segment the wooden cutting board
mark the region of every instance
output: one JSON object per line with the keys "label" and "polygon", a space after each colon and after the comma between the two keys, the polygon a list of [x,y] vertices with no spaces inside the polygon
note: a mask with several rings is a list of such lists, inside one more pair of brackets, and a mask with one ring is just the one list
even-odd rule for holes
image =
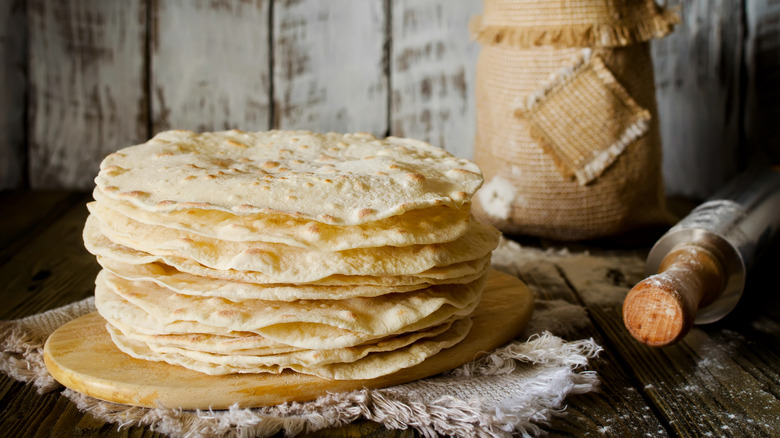
{"label": "wooden cutting board", "polygon": [[105,329],[105,321],[95,312],[69,322],[58,329],[47,340],[44,350],[45,363],[52,376],[66,387],[103,400],[144,407],[164,407],[188,409],[224,409],[236,403],[243,407],[267,406],[293,401],[309,401],[326,393],[385,387],[420,379],[449,370],[474,359],[508,342],[520,333],[527,324],[533,311],[533,296],[523,282],[512,276],[491,271],[482,302],[473,315],[473,326],[468,336],[460,343],[429,358],[422,363],[386,376],[368,380],[331,380],[287,371],[280,374],[242,374],[211,376],[166,363],[137,360],[123,353],[115,347]]}

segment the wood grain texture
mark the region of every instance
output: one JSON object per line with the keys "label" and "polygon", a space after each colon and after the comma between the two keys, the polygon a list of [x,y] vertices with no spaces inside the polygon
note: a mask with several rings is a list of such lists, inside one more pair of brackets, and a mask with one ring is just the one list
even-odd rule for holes
{"label": "wood grain texture", "polygon": [[[567,399],[566,415],[555,418],[546,430],[550,431],[550,436],[649,436],[660,437],[667,436],[667,424],[646,405],[631,376],[621,366],[620,358],[609,347],[608,341],[604,339],[595,325],[589,319],[582,325],[570,320],[562,324],[572,329],[566,333],[553,333],[573,340],[591,337],[606,349],[598,357],[589,361],[589,369],[596,371],[600,379],[600,389],[596,392],[576,395]],[[580,306],[579,299],[560,271],[555,261],[551,259],[518,264],[514,270],[533,292],[537,300],[537,309],[544,311],[546,302],[564,301],[574,306]]]}
{"label": "wood grain texture", "polygon": [[103,157],[116,149],[145,140],[147,136],[147,107],[145,57],[146,35],[146,2],[142,0],[107,2],[99,0],[76,0],[64,2],[56,0],[30,0],[28,4],[30,52],[29,67],[29,123],[30,185],[34,188],[62,187],[88,189],[94,186],[93,180]]}
{"label": "wood grain texture", "polygon": [[247,130],[265,130],[269,128],[270,116],[270,80],[269,19],[270,1],[229,0],[217,2],[206,0],[156,0],[151,2],[151,61],[152,129],[153,133],[168,129],[189,129],[199,131],[210,131],[237,128]]}
{"label": "wood grain texture", "polygon": [[650,346],[660,347],[673,344],[685,336],[692,326],[699,308],[710,304],[722,294],[726,281],[726,273],[716,255],[699,245],[684,245],[675,247],[662,260],[657,273],[641,281],[630,290],[623,303],[622,310],[624,324],[634,338]]}
{"label": "wood grain texture", "polygon": [[84,199],[85,194],[61,191],[9,191],[0,193],[0,205],[6,205],[17,212],[16,214],[0,215],[0,265],[16,255],[28,243],[34,239],[41,232],[45,231],[46,227],[53,223],[76,202]]}
{"label": "wood grain texture", "polygon": [[467,24],[470,18],[482,12],[480,2],[465,0],[397,0],[391,2],[392,34],[390,74],[392,87],[390,104],[391,134],[398,136],[419,138],[446,149],[457,156],[472,158],[475,132],[475,103],[474,88],[476,67],[479,45],[470,40]]}
{"label": "wood grain texture", "polygon": [[24,0],[7,0],[0,3],[0,59],[4,60],[0,66],[0,189],[21,188],[25,183],[26,152],[25,125],[26,63],[27,50],[26,5]]}
{"label": "wood grain texture", "polygon": [[273,12],[273,56],[274,60],[273,73],[274,125],[283,129],[307,129],[323,132],[369,132],[382,137],[388,132],[387,113],[388,78],[385,66],[386,20],[384,0],[335,0],[326,2],[317,0],[287,0],[275,2]]}
{"label": "wood grain texture", "polygon": [[710,195],[738,171],[738,164],[742,100],[740,89],[743,36],[743,2],[739,0],[712,1],[708,0],[668,0],[669,7],[678,7],[682,20],[671,35],[652,42],[656,91],[663,149],[663,170],[667,193],[703,199]]}
{"label": "wood grain texture", "polygon": [[386,429],[377,423],[369,421],[358,421],[348,425],[332,428],[322,429],[318,431],[302,435],[301,438],[402,438],[412,438],[421,437],[420,433],[413,429],[407,429],[403,430],[395,429]]}
{"label": "wood grain texture", "polygon": [[95,258],[84,249],[81,234],[87,214],[85,203],[90,197],[84,193],[75,199],[71,199],[71,206],[60,211],[57,220],[36,233],[35,237],[27,241],[21,249],[8,248],[7,251],[13,251],[13,257],[6,257],[0,253],[0,260],[9,260],[0,267],[0,302],[4,303],[0,311],[0,319],[11,319],[23,317],[58,307],[92,295],[94,291],[94,280],[99,268]]}
{"label": "wood grain texture", "polygon": [[278,374],[234,374],[211,376],[179,366],[135,359],[121,352],[114,344],[105,328],[105,320],[96,312],[83,316],[60,327],[49,338],[43,351],[47,368],[54,378],[65,386],[93,397],[119,403],[148,407],[160,406],[187,409],[226,409],[235,404],[244,407],[270,406],[293,401],[310,401],[328,392],[344,392],[368,388],[381,388],[417,380],[447,371],[472,360],[510,341],[525,328],[533,311],[533,298],[527,287],[515,277],[494,271],[490,275],[480,304],[472,316],[473,326],[465,339],[416,365],[393,373],[366,380],[336,380],[288,371]]}
{"label": "wood grain texture", "polygon": [[[674,434],[681,436],[769,436],[780,429],[780,404],[776,384],[769,386],[765,383],[778,371],[769,371],[773,367],[746,366],[741,356],[760,351],[778,351],[778,339],[768,340],[758,348],[748,344],[750,338],[733,331],[739,327],[734,322],[695,327],[679,344],[661,349],[647,347],[633,339],[623,325],[621,313],[622,300],[629,288],[643,278],[644,258],[627,254],[618,257],[611,255],[591,256],[585,264],[573,260],[559,264],[566,279],[573,287],[611,346],[637,380],[644,393],[658,409]],[[730,334],[742,339],[742,343],[717,340]]]}
{"label": "wood grain texture", "polygon": [[79,411],[73,403],[58,392],[54,392],[42,395],[37,393],[33,386],[14,381],[4,375],[0,375],[0,407],[0,428],[5,436],[14,437],[50,436],[55,437],[76,436],[98,438],[163,438],[167,435],[155,433],[141,427],[124,427],[120,430],[116,425],[103,422],[94,418],[91,414]]}

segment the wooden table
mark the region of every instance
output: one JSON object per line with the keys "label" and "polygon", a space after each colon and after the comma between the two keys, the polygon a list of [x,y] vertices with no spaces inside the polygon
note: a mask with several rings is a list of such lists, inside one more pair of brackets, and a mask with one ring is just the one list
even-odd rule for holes
{"label": "wooden table", "polygon": [[[634,341],[623,327],[620,308],[624,294],[642,275],[646,245],[619,249],[603,244],[570,246],[569,252],[574,256],[545,258],[518,265],[518,273],[541,299],[560,299],[586,307],[590,323],[569,338],[594,337],[605,350],[590,366],[601,376],[601,391],[568,398],[566,412],[544,428],[554,436],[777,436],[780,432],[780,287],[773,277],[780,255],[777,244],[751,272],[744,297],[735,311],[719,323],[695,328],[680,344],[662,349],[650,349]],[[14,319],[44,311],[90,296],[99,266],[81,244],[81,231],[87,212],[84,205],[90,198],[88,194],[68,192],[1,192],[0,197],[0,303],[0,319]],[[57,391],[39,396],[33,387],[0,376],[0,430],[4,436],[158,436],[142,428],[118,429],[83,413]],[[413,431],[388,431],[373,423],[363,422],[338,429],[321,431],[313,436],[365,436],[384,437],[417,436]],[[594,262],[595,269],[582,270],[582,261]]]}

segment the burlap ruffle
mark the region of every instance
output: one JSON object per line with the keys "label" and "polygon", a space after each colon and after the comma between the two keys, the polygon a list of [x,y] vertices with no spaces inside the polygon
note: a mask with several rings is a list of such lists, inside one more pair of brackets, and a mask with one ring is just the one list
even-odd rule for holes
{"label": "burlap ruffle", "polygon": [[472,20],[470,24],[470,31],[474,38],[484,44],[506,44],[518,47],[548,46],[561,47],[620,47],[666,36],[680,20],[676,12],[658,7],[653,0],[526,0],[522,1],[502,0],[485,0],[483,15]]}

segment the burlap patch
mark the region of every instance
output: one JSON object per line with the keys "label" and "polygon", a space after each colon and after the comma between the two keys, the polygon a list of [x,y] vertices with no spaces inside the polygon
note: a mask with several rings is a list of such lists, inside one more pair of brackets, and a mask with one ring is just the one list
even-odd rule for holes
{"label": "burlap patch", "polygon": [[604,64],[601,58],[588,53],[575,68],[562,71],[543,89],[531,95],[527,109],[518,110],[516,115],[527,119],[533,137],[553,160],[564,177],[575,177],[580,185],[584,185],[593,181],[624,152],[627,146],[647,132],[651,115],[649,111],[637,104]]}

